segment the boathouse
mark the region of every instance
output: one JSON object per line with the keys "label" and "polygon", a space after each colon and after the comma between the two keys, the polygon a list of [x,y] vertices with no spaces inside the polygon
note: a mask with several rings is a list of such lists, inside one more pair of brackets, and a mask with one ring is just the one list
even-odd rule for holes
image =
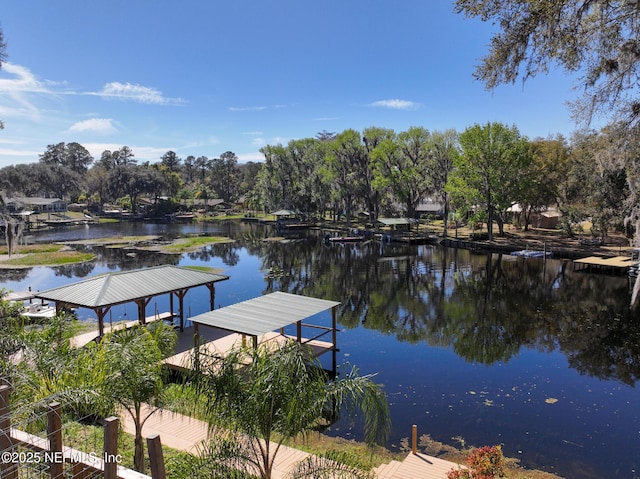
{"label": "boathouse", "polygon": [[[164,265],[155,267],[131,271],[111,273],[86,279],[82,281],[36,293],[35,297],[55,303],[58,312],[65,308],[85,308],[93,310],[97,314],[99,336],[104,335],[104,318],[113,306],[132,302],[137,305],[139,323],[146,323],[146,308],[153,297],[170,294],[170,312],[157,313],[151,318],[172,320],[178,317],[180,330],[184,330],[184,297],[190,289],[201,286],[208,287],[210,294],[210,308],[214,309],[215,283],[229,279],[228,276],[176,266]],[[174,311],[174,298],[178,298],[178,311]]]}
{"label": "boathouse", "polygon": [[[281,292],[275,292],[266,295],[207,312],[188,318],[193,324],[193,335],[184,335],[193,338],[192,347],[187,348],[183,343],[183,336],[178,339],[178,348],[180,352],[164,361],[169,367],[178,370],[190,370],[195,368],[193,362],[196,348],[201,354],[219,355],[247,343],[257,346],[268,342],[276,347],[287,341],[294,340],[309,347],[312,356],[317,357],[328,352],[332,352],[332,373],[336,373],[337,337],[337,312],[338,302]],[[328,310],[331,310],[331,326],[302,322]],[[295,325],[295,334],[285,334],[285,327]]]}

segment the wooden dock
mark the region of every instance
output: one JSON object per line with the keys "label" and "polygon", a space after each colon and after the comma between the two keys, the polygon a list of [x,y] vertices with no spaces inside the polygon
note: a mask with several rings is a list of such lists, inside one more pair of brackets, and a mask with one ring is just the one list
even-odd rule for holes
{"label": "wooden dock", "polygon": [[629,268],[638,265],[638,259],[633,259],[629,256],[602,257],[600,256],[590,256],[585,258],[574,260],[574,270],[585,270],[616,274],[626,274]]}
{"label": "wooden dock", "polygon": [[[252,342],[251,338],[238,333],[233,333],[215,328],[202,328],[199,333],[201,340],[201,350],[203,354],[214,356],[224,356],[227,352],[245,345],[251,346]],[[193,327],[186,327],[183,333],[179,333],[176,348],[176,354],[167,358],[163,362],[172,369],[180,371],[193,370],[194,347],[193,349],[195,331]],[[269,332],[258,337],[258,345],[269,343],[281,347],[285,342],[296,338],[275,332]],[[315,340],[306,341],[303,337],[302,343],[310,346],[312,357],[317,357],[332,350],[333,346],[330,342]]]}
{"label": "wooden dock", "polygon": [[[85,333],[78,334],[71,339],[71,345],[78,348],[83,347],[89,343],[95,341],[99,338],[99,334],[97,330],[93,330]],[[130,328],[140,323],[137,319],[130,321],[121,321],[114,324],[105,325],[105,334],[116,331]],[[163,320],[171,320],[175,317],[169,312],[162,313],[159,313],[145,318],[145,324]]]}
{"label": "wooden dock", "polygon": [[[150,416],[143,426],[143,436],[147,437],[158,434],[163,444],[171,448],[196,454],[207,441],[209,428],[207,423],[190,417],[164,410],[159,410]],[[377,467],[373,471],[378,479],[446,479],[448,471],[454,468],[458,468],[459,464],[422,454],[414,454],[410,453],[401,461],[394,461]],[[272,479],[285,479],[293,468],[295,464],[309,457],[309,453],[282,445],[275,459]],[[121,425],[124,431],[131,434],[135,434],[135,426],[129,414],[124,412],[121,416]],[[142,416],[146,417],[151,411],[150,406],[143,406]]]}

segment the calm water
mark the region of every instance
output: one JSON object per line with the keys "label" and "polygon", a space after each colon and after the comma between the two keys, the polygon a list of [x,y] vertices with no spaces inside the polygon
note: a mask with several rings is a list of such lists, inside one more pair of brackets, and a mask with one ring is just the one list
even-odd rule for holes
{"label": "calm water", "polygon": [[[120,235],[207,233],[228,235],[238,240],[234,244],[216,245],[194,254],[167,255],[98,248],[99,260],[86,265],[0,272],[1,286],[13,290],[43,290],[101,273],[164,264],[211,266],[221,268],[232,278],[217,285],[216,304],[222,306],[278,290],[341,301],[338,362],[356,364],[362,374],[377,373],[376,380],[384,384],[391,405],[393,429],[389,447],[398,447],[402,438],[409,437],[412,424],[417,424],[420,432],[444,443],[455,444],[461,439],[471,445],[502,444],[506,455],[519,458],[524,466],[540,468],[572,478],[640,478],[640,395],[635,387],[640,375],[640,313],[629,311],[628,279],[573,271],[571,261],[527,259],[496,255],[489,256],[433,246],[410,247],[373,242],[356,245],[323,245],[320,232],[309,232],[301,238],[284,242],[262,241],[271,232],[256,225],[227,224],[217,225],[185,225],[121,224],[74,228],[27,238],[31,241],[60,241]],[[197,288],[186,295],[190,315],[207,311],[208,291]],[[330,433],[359,439],[358,429],[339,423]],[[135,316],[134,305],[112,309],[112,320]],[[160,298],[148,308],[168,309],[168,298]],[[92,312],[80,312],[82,319],[89,319]]]}

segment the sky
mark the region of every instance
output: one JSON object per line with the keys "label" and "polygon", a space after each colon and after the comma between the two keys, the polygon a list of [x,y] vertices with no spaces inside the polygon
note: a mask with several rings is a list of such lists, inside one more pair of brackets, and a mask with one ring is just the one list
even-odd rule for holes
{"label": "sky", "polygon": [[0,116],[6,127],[0,131],[0,166],[36,162],[51,144],[77,142],[84,145],[97,161],[103,151],[129,146],[139,162],[156,162],[169,150],[183,159],[190,155],[215,158],[227,151],[235,152],[240,162],[264,160],[259,148],[315,136],[322,131],[334,132],[378,126],[401,132],[418,125],[431,131],[452,128],[461,131],[470,126],[494,121],[516,126],[529,139],[559,134],[569,137],[576,128],[566,102],[576,98],[575,79],[559,71],[489,91],[471,75],[488,48],[494,26],[453,12],[453,0],[326,0],[314,3],[303,0],[180,0],[1,0],[0,23],[6,44],[7,58],[0,71]]}

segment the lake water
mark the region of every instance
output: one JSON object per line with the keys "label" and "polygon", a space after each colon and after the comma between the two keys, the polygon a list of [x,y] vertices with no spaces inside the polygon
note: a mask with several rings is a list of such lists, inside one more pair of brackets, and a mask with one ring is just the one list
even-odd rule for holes
{"label": "lake water", "polygon": [[[231,279],[216,285],[216,308],[278,290],[341,301],[338,363],[356,364],[361,374],[377,373],[376,381],[384,384],[391,406],[393,429],[389,447],[395,448],[411,433],[411,424],[418,424],[418,431],[444,443],[457,445],[460,440],[475,446],[502,444],[506,455],[519,458],[524,466],[539,468],[571,478],[640,478],[640,394],[635,387],[640,376],[640,313],[629,310],[629,287],[627,278],[575,272],[571,261],[515,258],[501,255],[483,255],[435,246],[411,246],[370,242],[364,244],[324,245],[321,231],[311,231],[283,242],[263,240],[274,232],[259,225],[228,222],[219,224],[162,225],[156,224],[113,224],[63,229],[26,238],[31,243],[133,235],[160,235],[171,237],[188,233],[223,235],[237,239],[233,244],[214,245],[192,254],[174,255],[96,248],[98,259],[92,263],[58,268],[0,271],[1,287],[15,291],[47,289],[101,273],[167,264],[221,267]],[[185,303],[191,316],[208,309],[208,290],[198,287],[187,294]],[[110,320],[135,317],[134,304],[113,308]],[[329,433],[359,439],[359,429],[338,423]],[[168,309],[168,298],[157,298],[148,308]],[[81,319],[90,319],[91,311],[79,311]]]}

